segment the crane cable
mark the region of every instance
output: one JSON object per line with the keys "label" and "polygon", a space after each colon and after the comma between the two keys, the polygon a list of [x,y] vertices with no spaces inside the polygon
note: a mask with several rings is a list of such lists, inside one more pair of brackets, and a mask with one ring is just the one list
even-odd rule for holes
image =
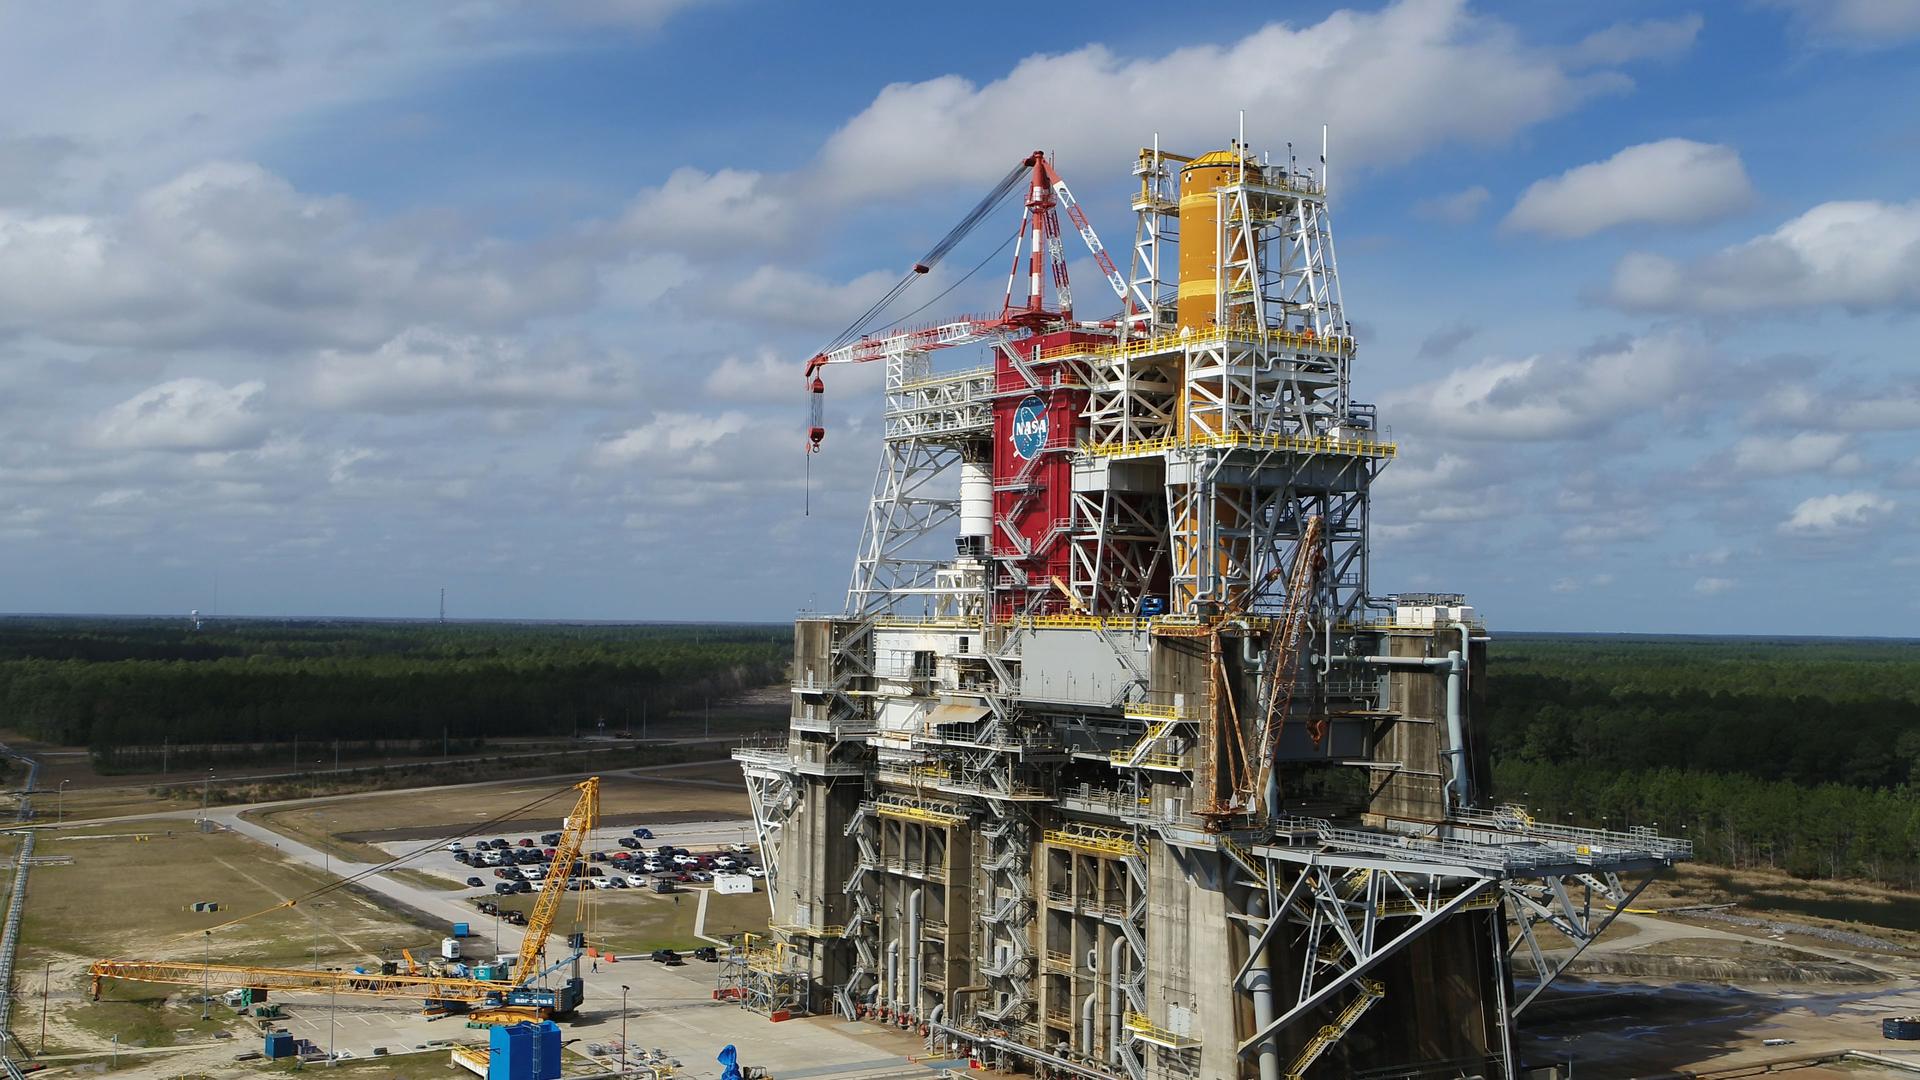
{"label": "crane cable", "polygon": [[857,319],[819,351],[823,356],[857,339],[875,319],[919,278],[926,275],[1012,193],[1029,169],[1029,162],[1025,160],[1017,165],[981,200],[905,275]]}
{"label": "crane cable", "polygon": [[422,847],[402,854],[358,872],[251,914],[240,916],[209,927],[181,932],[176,938],[206,934],[244,922],[272,912],[294,907],[414,859],[459,837],[487,831],[528,811],[574,790],[569,787],[553,792],[454,834],[430,841]]}

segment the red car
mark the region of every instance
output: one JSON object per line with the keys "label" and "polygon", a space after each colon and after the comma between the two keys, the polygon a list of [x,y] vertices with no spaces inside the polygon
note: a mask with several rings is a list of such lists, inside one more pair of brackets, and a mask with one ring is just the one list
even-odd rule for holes
{"label": "red car", "polygon": [[534,840],[531,838],[523,838],[518,841],[518,846],[524,848],[530,848],[535,846]]}

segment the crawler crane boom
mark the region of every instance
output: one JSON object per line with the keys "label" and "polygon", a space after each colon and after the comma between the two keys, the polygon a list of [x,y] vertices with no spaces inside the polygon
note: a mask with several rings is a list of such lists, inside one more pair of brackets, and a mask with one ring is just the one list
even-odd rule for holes
{"label": "crawler crane boom", "polygon": [[386,965],[395,970],[376,973],[110,959],[90,964],[93,997],[98,998],[104,979],[191,986],[243,986],[282,991],[308,991],[388,998],[413,998],[432,1003],[461,1003],[484,1006],[500,1019],[564,1015],[575,1011],[583,1001],[583,984],[577,969],[584,936],[575,932],[568,940],[575,970],[562,988],[554,989],[533,985],[541,977],[569,961],[542,968],[540,960],[563,893],[599,814],[599,777],[590,777],[574,786],[579,795],[566,821],[551,873],[543,883],[525,934],[511,980],[506,983],[423,974],[407,951],[405,965]]}

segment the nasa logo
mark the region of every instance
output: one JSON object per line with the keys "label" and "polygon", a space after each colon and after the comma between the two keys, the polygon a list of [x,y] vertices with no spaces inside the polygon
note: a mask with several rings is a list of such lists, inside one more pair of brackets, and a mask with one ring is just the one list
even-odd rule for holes
{"label": "nasa logo", "polygon": [[1036,456],[1046,444],[1049,424],[1043,401],[1036,396],[1028,396],[1017,408],[1013,418],[1011,439],[1015,453],[1023,459],[1030,459]]}

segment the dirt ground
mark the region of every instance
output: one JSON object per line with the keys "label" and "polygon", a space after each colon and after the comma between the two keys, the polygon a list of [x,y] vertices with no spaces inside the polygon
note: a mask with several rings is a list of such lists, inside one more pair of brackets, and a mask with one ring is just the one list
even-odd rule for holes
{"label": "dirt ground", "polygon": [[[326,876],[229,832],[199,833],[191,821],[167,819],[130,828],[107,825],[40,836],[36,856],[73,858],[71,864],[36,865],[30,877],[17,969],[23,1010],[15,1022],[24,1039],[30,1014],[34,1044],[38,1045],[41,990],[46,990],[49,1052],[110,1049],[115,1033],[124,1045],[171,1046],[176,1034],[204,1033],[197,1005],[185,1005],[173,988],[110,983],[101,1002],[91,1002],[86,964],[101,957],[197,960],[288,966],[358,964],[432,940],[438,929],[419,925],[357,893],[342,889],[304,901],[291,910],[269,910],[331,882]],[[219,903],[218,913],[196,913],[190,906],[201,899]],[[239,925],[221,926],[233,918],[268,911]]]}
{"label": "dirt ground", "polygon": [[[577,796],[567,781],[550,779],[462,786],[415,793],[364,796],[260,813],[257,818],[262,824],[346,859],[362,862],[383,862],[390,856],[373,844],[398,840],[473,836],[475,827],[507,813],[509,819],[492,825],[492,835],[512,838],[553,829]],[[601,786],[601,821],[607,826],[751,817],[742,775],[730,762],[686,766],[638,776],[614,775],[603,778]]]}

